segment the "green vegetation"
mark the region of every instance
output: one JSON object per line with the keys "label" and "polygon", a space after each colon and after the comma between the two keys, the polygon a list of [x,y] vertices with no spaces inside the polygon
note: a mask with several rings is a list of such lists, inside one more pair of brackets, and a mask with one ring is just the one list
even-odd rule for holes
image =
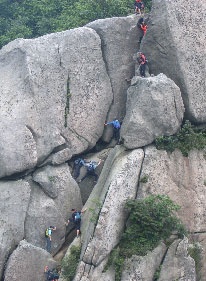
{"label": "green vegetation", "polygon": [[81,247],[79,246],[74,246],[74,244],[71,248],[71,252],[70,255],[66,256],[65,257],[62,261],[62,272],[61,270],[64,279],[67,281],[72,281],[75,275],[77,266],[78,264],[81,251]]}
{"label": "green vegetation", "polygon": [[197,281],[201,280],[201,276],[200,271],[202,267],[201,256],[201,248],[199,243],[195,243],[191,245],[188,250],[189,255],[193,258],[195,262],[195,266],[197,277]]}
{"label": "green vegetation", "polygon": [[116,274],[115,279],[117,281],[121,280],[121,276],[124,262],[125,258],[129,258],[133,255],[138,255],[143,256],[153,249],[158,245],[161,240],[166,240],[175,231],[181,238],[186,232],[184,226],[174,213],[181,208],[173,202],[168,196],[160,195],[151,195],[144,199],[134,200],[129,200],[126,204],[126,209],[130,211],[130,214],[127,227],[121,238],[119,245],[112,251],[108,261],[108,265],[105,269],[106,271],[109,265],[113,265],[115,269]]}
{"label": "green vegetation", "polygon": [[141,183],[147,183],[148,181],[148,177],[149,179],[148,175],[144,175],[140,180]]}
{"label": "green vegetation", "polygon": [[94,199],[91,202],[94,204],[94,208],[89,208],[89,211],[91,215],[90,221],[95,224],[96,224],[96,223],[98,219],[100,210],[101,210],[102,204],[99,199]]}
{"label": "green vegetation", "polygon": [[176,135],[172,136],[166,136],[158,137],[155,141],[155,142],[157,149],[163,149],[170,152],[174,151],[177,148],[181,151],[183,155],[187,157],[190,150],[195,149],[201,150],[205,148],[206,146],[206,131],[204,131],[194,127],[189,121],[186,121],[181,130]]}
{"label": "green vegetation", "polygon": [[[17,38],[34,38],[49,33],[61,31],[85,25],[89,22],[102,18],[118,16],[125,16],[132,12],[133,14],[133,6],[134,0],[92,0],[88,1],[78,0],[0,0],[0,47]],[[145,0],[144,2],[148,11],[151,7],[151,0]]]}

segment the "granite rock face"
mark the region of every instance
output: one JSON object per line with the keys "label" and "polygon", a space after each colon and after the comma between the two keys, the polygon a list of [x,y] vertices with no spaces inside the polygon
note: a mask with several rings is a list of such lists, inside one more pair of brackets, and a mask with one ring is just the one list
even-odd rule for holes
{"label": "granite rock face", "polygon": [[25,229],[24,224],[29,204],[31,189],[28,183],[22,180],[16,181],[0,181],[0,212],[1,214],[0,227],[0,277],[4,268],[4,264],[8,257],[19,243],[24,237],[25,233]]}
{"label": "granite rock face", "polygon": [[149,27],[145,37],[141,45],[141,49],[147,56],[151,73],[155,74],[164,73],[176,83],[180,87],[182,94],[186,110],[186,118],[197,123],[206,123],[206,109],[205,111],[206,98],[205,94],[206,90],[206,86],[204,77],[206,76],[206,42],[205,38],[206,22],[205,16],[206,6],[206,1],[198,1],[194,7],[194,0],[167,1],[169,0],[153,0],[152,7],[148,24]]}
{"label": "granite rock face", "polygon": [[[101,39],[102,45],[103,56],[111,83],[113,95],[113,99],[111,105],[107,118],[107,122],[116,119],[122,120],[125,114],[126,94],[129,84],[125,79],[130,78],[134,76],[135,66],[133,56],[138,50],[138,30],[136,25],[138,20],[139,16],[132,15],[127,17],[117,17],[93,21],[86,26],[93,29],[97,32]],[[110,141],[112,134],[112,130],[109,126],[105,128],[103,136],[103,141]]]}
{"label": "granite rock face", "polygon": [[89,148],[93,147],[101,136],[104,128],[104,122],[112,100],[112,91],[110,82],[102,55],[100,38],[95,31],[89,28],[85,27],[49,35],[30,40],[18,39],[3,47],[0,53],[0,85],[0,105],[1,109],[0,116],[2,121],[0,125],[1,136],[0,141],[0,177],[6,176],[33,168],[42,163],[60,164],[71,158],[73,154],[78,154]]}
{"label": "granite rock face", "polygon": [[34,246],[23,240],[22,240],[16,250],[12,254],[9,258],[7,266],[5,273],[4,281],[17,281],[19,280],[24,281],[28,281],[45,280],[44,267],[47,265],[52,270],[57,264],[53,259],[49,253],[42,249]]}
{"label": "granite rock face", "polygon": [[184,107],[179,88],[175,84],[172,80],[167,78],[164,74],[159,74],[157,77],[143,78],[135,76],[132,80],[132,84],[128,90],[127,95],[126,115],[121,128],[121,135],[125,147],[132,149],[147,145],[153,142],[156,137],[164,135],[171,135],[177,132],[181,125],[184,113]]}
{"label": "granite rock face", "polygon": [[194,150],[190,152],[188,157],[184,157],[180,151],[176,149],[172,154],[162,150],[157,150],[154,146],[150,146],[145,149],[145,156],[142,167],[140,179],[146,176],[148,179],[146,183],[140,183],[137,195],[139,199],[151,194],[164,194],[168,196],[182,208],[177,212],[184,223],[187,229],[191,232],[205,232],[206,228],[205,207],[206,194],[205,193],[205,185],[206,161],[204,151],[200,151]]}

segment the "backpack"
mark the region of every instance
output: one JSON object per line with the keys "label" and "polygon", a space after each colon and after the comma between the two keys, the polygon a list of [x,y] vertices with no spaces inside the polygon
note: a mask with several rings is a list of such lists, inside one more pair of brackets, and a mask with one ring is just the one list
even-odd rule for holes
{"label": "backpack", "polygon": [[90,171],[94,171],[95,169],[95,163],[93,160],[92,163],[91,161],[87,167],[87,170]]}
{"label": "backpack", "polygon": [[75,165],[82,166],[84,165],[84,160],[80,158],[79,158],[74,161]]}
{"label": "backpack", "polygon": [[81,219],[81,214],[78,212],[76,212],[74,218],[75,222],[78,221],[82,220]]}
{"label": "backpack", "polygon": [[114,128],[119,129],[120,127],[120,122],[117,120],[115,120],[113,124]]}
{"label": "backpack", "polygon": [[45,231],[45,236],[46,238],[49,237],[49,229],[48,227]]}

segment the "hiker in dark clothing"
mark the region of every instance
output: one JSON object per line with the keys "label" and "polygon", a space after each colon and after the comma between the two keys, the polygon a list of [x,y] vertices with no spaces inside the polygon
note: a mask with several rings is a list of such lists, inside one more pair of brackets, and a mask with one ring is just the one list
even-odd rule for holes
{"label": "hiker in dark clothing", "polygon": [[139,27],[140,33],[139,42],[137,43],[141,43],[142,40],[146,33],[148,27],[147,27],[146,23],[145,23],[143,18],[140,18],[137,24],[138,29]]}
{"label": "hiker in dark clothing", "polygon": [[138,58],[138,61],[140,65],[140,73],[141,77],[145,77],[145,73],[146,63],[146,57],[145,56],[141,51]]}
{"label": "hiker in dark clothing", "polygon": [[114,120],[110,122],[107,122],[103,125],[107,126],[108,125],[112,125],[113,127],[113,137],[117,142],[118,145],[120,141],[120,131],[121,125],[120,120],[119,122],[116,118],[116,120]]}
{"label": "hiker in dark clothing", "polygon": [[87,169],[85,176],[79,181],[79,182],[83,181],[86,177],[90,176],[94,176],[95,177],[95,181],[94,182],[96,183],[98,179],[98,175],[95,173],[95,169],[101,164],[102,160],[101,159],[98,163],[95,161],[89,161],[91,162],[87,163],[84,165]]}
{"label": "hiker in dark clothing", "polygon": [[73,175],[74,179],[77,179],[78,178],[80,174],[80,170],[83,165],[84,167],[85,162],[86,163],[84,159],[80,158],[77,158],[74,162],[73,171]]}
{"label": "hiker in dark clothing", "polygon": [[141,0],[135,0],[134,5],[134,9],[136,14],[140,14],[141,12],[142,3]]}
{"label": "hiker in dark clothing", "polygon": [[55,270],[50,270],[48,266],[45,266],[44,271],[46,278],[47,281],[55,281],[59,279],[59,272],[58,274],[57,270],[53,269]]}
{"label": "hiker in dark clothing", "polygon": [[87,209],[80,211],[75,210],[77,209],[71,209],[72,215],[70,219],[69,217],[69,220],[64,224],[68,225],[71,222],[75,225],[77,238],[78,238],[81,233],[80,229],[81,225],[81,214],[83,214]]}
{"label": "hiker in dark clothing", "polygon": [[47,228],[45,232],[46,242],[46,249],[50,254],[51,250],[51,243],[52,239],[51,235],[52,237],[52,232],[57,229],[56,228],[55,226],[51,226]]}

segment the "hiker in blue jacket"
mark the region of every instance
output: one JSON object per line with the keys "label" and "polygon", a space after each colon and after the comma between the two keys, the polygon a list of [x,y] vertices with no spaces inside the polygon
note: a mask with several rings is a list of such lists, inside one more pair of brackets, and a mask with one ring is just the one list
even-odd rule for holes
{"label": "hiker in blue jacket", "polygon": [[101,158],[99,162],[93,161],[88,162],[90,163],[85,163],[85,165],[84,165],[87,169],[85,176],[80,180],[79,181],[79,182],[83,181],[86,177],[91,176],[95,177],[95,178],[94,182],[96,183],[98,179],[98,175],[95,173],[95,169],[101,164],[102,161]]}
{"label": "hiker in blue jacket", "polygon": [[73,175],[74,179],[77,179],[79,177],[80,173],[80,171],[81,167],[82,167],[84,166],[86,162],[85,159],[79,158],[77,158],[74,162],[73,171]]}
{"label": "hiker in blue jacket", "polygon": [[71,208],[72,215],[70,219],[69,217],[69,220],[64,224],[68,225],[71,221],[73,223],[76,229],[76,237],[78,238],[81,233],[80,229],[81,223],[81,214],[83,214],[87,209],[81,211],[77,211],[77,210],[73,208],[72,210]]}
{"label": "hiker in blue jacket", "polygon": [[121,125],[120,121],[119,121],[116,119],[110,122],[105,122],[104,126],[105,124],[105,126],[110,125],[114,126],[113,127],[113,137],[117,142],[118,145],[120,142],[120,131]]}

